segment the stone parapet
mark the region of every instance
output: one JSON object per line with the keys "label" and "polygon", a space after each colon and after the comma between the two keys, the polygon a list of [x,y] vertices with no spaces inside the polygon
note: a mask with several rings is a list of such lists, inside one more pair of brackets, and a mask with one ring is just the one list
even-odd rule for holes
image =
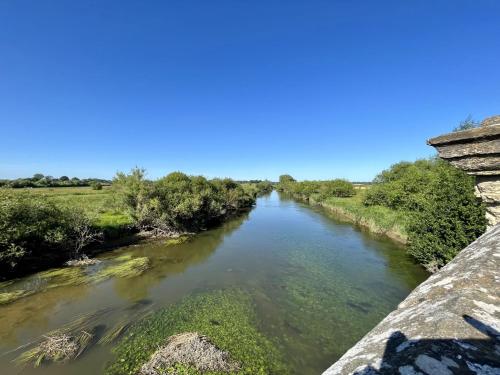
{"label": "stone parapet", "polygon": [[468,174],[476,176],[476,194],[481,197],[486,205],[488,221],[490,228],[500,222],[500,116],[494,116],[484,120],[480,127],[451,133],[429,139],[428,144],[436,148],[440,157],[448,161],[457,168],[464,170]]}
{"label": "stone parapet", "polygon": [[323,374],[334,375],[354,374],[358,375],[395,374],[409,375],[436,374],[448,375],[457,374],[500,374],[500,280],[498,274],[500,267],[500,225],[497,225],[461,252],[448,264],[415,289],[399,306]]}

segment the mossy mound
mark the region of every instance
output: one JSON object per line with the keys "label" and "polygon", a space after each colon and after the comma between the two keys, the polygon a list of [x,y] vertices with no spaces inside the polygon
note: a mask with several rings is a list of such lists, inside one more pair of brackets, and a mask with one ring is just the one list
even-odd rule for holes
{"label": "mossy mound", "polygon": [[[242,366],[233,374],[288,374],[281,354],[267,337],[257,330],[255,323],[256,319],[250,296],[245,292],[238,290],[221,290],[212,292],[188,296],[177,304],[163,309],[137,323],[128,331],[127,336],[113,349],[117,359],[106,368],[106,375],[137,374],[143,365],[148,362],[157,350],[168,343],[168,338],[183,332],[196,332],[210,338],[212,344],[222,351],[229,353],[232,359]],[[168,369],[166,373],[179,374],[202,374],[195,367],[182,364],[177,364]],[[203,374],[228,374],[223,371],[208,371]]]}

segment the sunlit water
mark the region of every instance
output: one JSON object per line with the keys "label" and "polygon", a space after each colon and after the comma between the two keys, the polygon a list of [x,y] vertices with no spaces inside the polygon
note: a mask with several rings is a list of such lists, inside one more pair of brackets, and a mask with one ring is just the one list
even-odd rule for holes
{"label": "sunlit water", "polygon": [[277,345],[296,374],[317,374],[324,370],[391,311],[412,289],[426,278],[426,273],[406,256],[404,250],[388,240],[376,238],[332,217],[325,211],[279,197],[277,193],[259,199],[255,208],[249,213],[228,222],[219,228],[201,233],[189,242],[173,246],[166,246],[159,242],[131,246],[101,255],[104,263],[124,254],[150,258],[151,268],[141,275],[130,278],[112,278],[102,282],[72,286],[63,286],[46,290],[38,285],[39,281],[36,275],[19,281],[8,288],[32,284],[41,291],[0,308],[0,374],[99,374],[113,357],[110,346],[95,345],[75,361],[62,365],[48,365],[35,369],[30,366],[24,368],[16,367],[11,360],[20,353],[11,350],[71,321],[82,314],[110,307],[110,313],[103,316],[100,324],[108,326],[128,315],[133,316],[139,311],[155,310],[175,303],[188,294],[199,291],[235,287],[245,290],[252,296],[257,315],[257,327]]}

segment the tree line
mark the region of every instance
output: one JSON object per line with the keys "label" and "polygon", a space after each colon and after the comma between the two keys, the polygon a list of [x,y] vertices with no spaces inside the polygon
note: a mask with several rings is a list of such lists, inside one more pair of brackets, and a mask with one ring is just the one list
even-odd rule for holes
{"label": "tree line", "polygon": [[80,179],[76,177],[69,178],[68,176],[62,176],[58,178],[38,173],[31,177],[14,179],[0,179],[0,187],[19,188],[31,188],[54,187],[66,187],[91,186],[97,190],[101,189],[103,185],[108,185],[112,182],[106,179],[90,178]]}

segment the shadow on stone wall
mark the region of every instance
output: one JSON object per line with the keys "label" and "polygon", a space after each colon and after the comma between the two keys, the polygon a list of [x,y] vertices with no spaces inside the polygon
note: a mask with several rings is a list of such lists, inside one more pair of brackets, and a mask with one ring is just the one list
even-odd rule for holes
{"label": "shadow on stone wall", "polygon": [[402,332],[396,331],[390,337],[385,349],[383,357],[378,369],[371,366],[365,367],[354,372],[355,375],[396,374],[410,375],[425,374],[480,374],[491,375],[500,374],[500,333],[494,328],[468,315],[463,315],[463,319],[470,325],[489,338],[481,339],[477,338],[445,339],[408,339]]}

